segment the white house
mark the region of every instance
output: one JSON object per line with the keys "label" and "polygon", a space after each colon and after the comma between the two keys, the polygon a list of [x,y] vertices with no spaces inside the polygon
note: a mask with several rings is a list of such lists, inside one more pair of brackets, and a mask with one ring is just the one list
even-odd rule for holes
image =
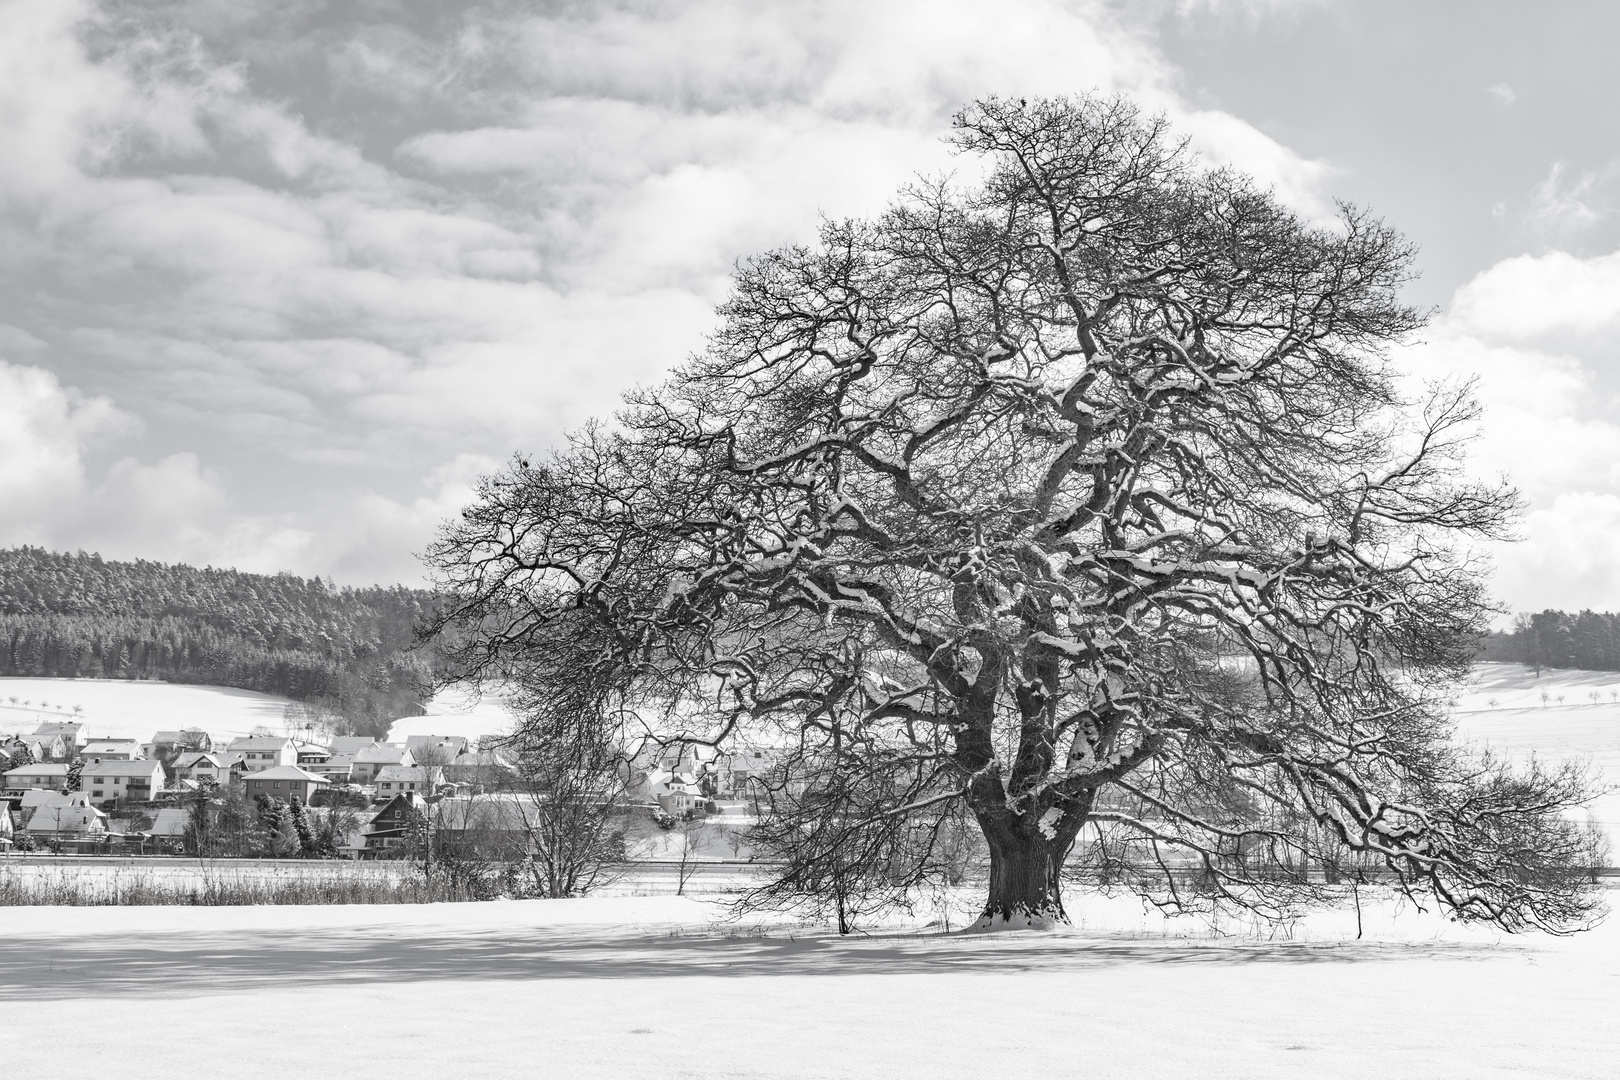
{"label": "white house", "polygon": [[83,801],[62,797],[60,801],[44,802],[33,806],[25,821],[25,827],[35,836],[62,838],[73,836],[98,836],[107,833],[106,814],[93,806],[86,805]]}
{"label": "white house", "polygon": [[429,735],[408,736],[405,746],[410,751],[415,762],[420,763],[429,761],[440,765],[448,763],[466,751],[469,739],[461,736]]}
{"label": "white house", "polygon": [[46,722],[39,725],[33,735],[43,742],[48,742],[59,735],[62,739],[68,752],[72,753],[84,747],[89,741],[85,724],[81,722]]}
{"label": "white house", "polygon": [[67,782],[68,765],[61,763],[34,763],[10,770],[4,774],[0,784],[0,790],[8,793],[21,793],[37,789],[60,790]]}
{"label": "white house", "polygon": [[415,762],[408,749],[397,745],[385,743],[375,743],[356,752],[351,768],[350,781],[356,783],[371,783],[381,769],[389,765],[412,766]]}
{"label": "white house", "polygon": [[292,767],[297,765],[297,750],[295,741],[288,737],[260,737],[235,738],[225,747],[228,753],[241,755],[242,771],[246,774],[283,766]]}
{"label": "white house", "polygon": [[274,768],[244,775],[243,780],[246,796],[251,800],[263,794],[283,801],[295,796],[307,804],[315,792],[326,787],[328,782],[324,778],[294,766],[278,766]]}
{"label": "white house", "polygon": [[141,759],[131,761],[110,760],[84,764],[80,776],[80,789],[87,793],[92,804],[110,805],[128,801],[151,801],[164,790],[165,778],[161,762]]}
{"label": "white house", "polygon": [[385,800],[403,792],[424,794],[432,792],[434,785],[442,779],[442,770],[437,766],[411,766],[389,765],[381,768],[375,778],[378,800]]}
{"label": "white house", "polygon": [[89,741],[80,752],[80,760],[92,763],[113,760],[129,761],[142,756],[139,742],[135,739],[96,738]]}
{"label": "white house", "polygon": [[223,787],[230,781],[230,764],[222,754],[191,752],[180,755],[174,762],[175,780],[189,780],[196,781],[208,779]]}

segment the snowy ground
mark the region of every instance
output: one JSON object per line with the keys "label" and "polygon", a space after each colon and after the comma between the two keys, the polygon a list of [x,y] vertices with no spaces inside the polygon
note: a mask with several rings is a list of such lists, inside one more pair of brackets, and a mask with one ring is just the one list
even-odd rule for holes
{"label": "snowy ground", "polygon": [[[1620,672],[1562,671],[1545,670],[1540,676],[1521,664],[1478,664],[1473,685],[1458,697],[1455,713],[1461,738],[1490,746],[1521,760],[1534,752],[1545,759],[1584,758],[1601,771],[1607,785],[1620,785]],[[1620,792],[1620,787],[1596,799],[1591,808],[1593,817],[1610,836],[1614,859],[1620,859]]]}
{"label": "snowy ground", "polygon": [[972,1076],[1426,1078],[1614,1077],[1620,1051],[1613,1007],[1620,990],[1620,931],[1612,925],[1573,939],[1510,938],[1376,905],[1366,912],[1366,938],[1356,941],[1352,913],[1331,913],[1268,941],[1240,927],[1169,934],[1126,901],[1077,902],[1073,932],[968,936],[906,930],[842,940],[819,931],[728,922],[716,900],[652,897],[409,907],[8,909],[0,942],[0,1038],[10,1076],[75,1077],[147,1060],[171,1077],[298,1075],[615,1077],[965,1077]]}
{"label": "snowy ground", "polygon": [[[230,688],[145,681],[0,677],[0,733],[32,733],[42,722],[85,722],[92,737],[150,739],[156,731],[196,727],[208,731],[218,742],[247,735],[260,726],[279,733],[287,730],[289,698]],[[402,742],[412,734],[462,735],[470,739],[509,729],[513,718],[496,696],[479,697],[464,689],[451,688],[428,703],[426,716],[398,719],[390,729],[389,739]]]}

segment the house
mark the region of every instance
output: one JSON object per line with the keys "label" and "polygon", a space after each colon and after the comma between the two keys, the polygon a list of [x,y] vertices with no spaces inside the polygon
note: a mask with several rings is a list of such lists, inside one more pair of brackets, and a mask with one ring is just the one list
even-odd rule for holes
{"label": "house", "polygon": [[511,761],[496,749],[463,753],[444,767],[444,777],[447,782],[474,784],[490,787],[507,782],[515,777],[516,771]]}
{"label": "house", "polygon": [[393,744],[383,743],[374,743],[357,751],[354,757],[350,777],[351,782],[364,784],[372,782],[383,767],[391,765],[412,766],[415,762],[408,749]]}
{"label": "house", "polygon": [[327,786],[328,780],[292,765],[284,765],[243,775],[246,796],[251,800],[263,795],[282,800],[288,800],[295,796],[307,804],[315,792]]}
{"label": "house", "polygon": [[333,755],[344,754],[352,755],[368,746],[376,744],[379,740],[369,736],[339,736],[329,739],[329,749]]}
{"label": "house", "polygon": [[168,753],[207,752],[213,749],[212,739],[207,732],[197,728],[177,730],[156,731],[151,742],[147,744],[145,756],[156,758]]}
{"label": "house", "polygon": [[348,784],[351,780],[355,751],[334,751],[325,762],[307,765],[300,765],[300,767],[323,777],[333,784]]}
{"label": "house", "polygon": [[48,745],[31,736],[12,736],[0,743],[0,748],[13,760],[26,750],[32,761],[40,761],[45,759],[45,753]]}
{"label": "house", "polygon": [[408,737],[405,745],[412,755],[414,762],[418,764],[432,764],[445,765],[466,751],[469,740],[462,736],[421,735]]}
{"label": "house", "polygon": [[308,769],[313,766],[326,764],[330,759],[332,754],[329,748],[312,743],[298,742],[295,745],[296,759],[295,764],[300,767]]}
{"label": "house", "polygon": [[530,851],[544,804],[542,799],[530,794],[504,792],[466,797],[445,797],[428,809],[428,824],[444,843],[465,852],[499,856],[509,856]]}
{"label": "house", "polygon": [[363,846],[359,854],[360,858],[381,858],[400,857],[410,845],[413,823],[426,820],[427,806],[421,797],[413,792],[394,795],[377,813],[362,832]]}
{"label": "house", "polygon": [[48,722],[39,724],[33,736],[43,742],[48,742],[59,736],[63,741],[65,753],[74,755],[89,742],[86,726],[83,722]]}
{"label": "house", "polygon": [[211,780],[222,788],[231,781],[231,771],[230,766],[224,755],[205,752],[186,752],[176,758],[173,765],[176,781],[194,781]]}
{"label": "house", "polygon": [[387,799],[400,792],[411,792],[430,793],[436,784],[442,781],[442,769],[437,766],[411,766],[389,765],[381,768],[375,779],[378,800]]}
{"label": "house", "polygon": [[228,753],[239,754],[244,775],[279,767],[295,767],[297,763],[297,751],[295,741],[284,737],[257,736],[233,739],[225,748]]}
{"label": "house", "polygon": [[96,807],[88,805],[80,798],[59,795],[56,800],[40,802],[25,810],[24,825],[33,837],[60,840],[71,838],[103,836],[107,833],[107,815]]}
{"label": "house", "polygon": [[67,781],[68,765],[60,763],[37,762],[10,770],[0,778],[0,791],[8,793],[20,793],[38,789],[59,790],[66,786]]}
{"label": "house", "polygon": [[80,789],[88,794],[91,803],[98,805],[114,805],[125,802],[141,802],[153,800],[164,790],[165,780],[164,770],[160,762],[144,759],[130,761],[112,760],[85,764],[80,774]]}
{"label": "house", "polygon": [[90,740],[80,752],[80,760],[92,763],[113,760],[129,761],[143,756],[138,740],[132,739],[97,738]]}

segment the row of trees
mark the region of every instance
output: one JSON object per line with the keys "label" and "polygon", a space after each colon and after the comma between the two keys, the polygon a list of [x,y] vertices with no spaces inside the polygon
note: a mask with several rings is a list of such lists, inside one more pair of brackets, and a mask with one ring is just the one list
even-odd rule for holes
{"label": "row of trees", "polygon": [[499,677],[525,691],[524,737],[551,746],[674,744],[771,746],[784,761],[764,835],[784,868],[767,901],[798,897],[825,904],[899,902],[949,871],[951,845],[974,829],[990,856],[984,927],[1062,921],[1062,873],[1076,847],[1129,851],[1132,887],[1180,909],[1236,904],[1277,916],[1333,893],[1310,868],[1373,862],[1407,894],[1509,929],[1581,927],[1592,913],[1584,837],[1567,813],[1591,794],[1578,768],[1514,770],[1451,745],[1446,690],[1467,672],[1491,611],[1467,544],[1507,534],[1518,503],[1511,489],[1465,481],[1458,461],[1478,414],[1468,386],[1442,385],[1407,400],[1387,352],[1423,326],[1424,314],[1400,302],[1412,249],[1392,228],[1348,205],[1328,227],[1304,222],[1241,174],[1201,167],[1164,126],[1119,98],[982,101],[957,117],[954,141],[982,182],[921,181],[875,221],[826,222],[816,245],[771,251],[742,265],[707,350],[542,461],[523,457],[489,478],[428,554],[447,602],[428,627],[444,635],[451,677]]}
{"label": "row of trees", "polygon": [[1537,613],[1523,613],[1515,617],[1510,631],[1492,633],[1484,641],[1481,656],[1487,660],[1522,663],[1540,670],[1544,668],[1620,671],[1620,614],[1585,609],[1574,615],[1550,609]]}

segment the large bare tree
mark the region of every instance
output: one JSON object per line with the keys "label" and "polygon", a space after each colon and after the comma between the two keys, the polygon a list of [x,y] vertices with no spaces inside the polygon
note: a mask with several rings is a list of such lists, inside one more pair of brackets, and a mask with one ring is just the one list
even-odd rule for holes
{"label": "large bare tree", "polygon": [[711,344],[660,387],[634,394],[613,423],[589,426],[544,462],[522,458],[488,479],[429,555],[451,600],[437,625],[462,675],[511,677],[529,689],[531,738],[631,737],[766,746],[778,755],[775,839],[789,849],[786,884],[910,888],[937,866],[938,830],[969,814],[989,847],[988,927],[1061,920],[1060,872],[1083,830],[1127,853],[1132,882],[1171,903],[1235,902],[1275,913],[1321,892],[1319,867],[1375,863],[1414,895],[1434,895],[1459,917],[1560,930],[1581,924],[1590,909],[1575,866],[1581,841],[1564,812],[1586,795],[1578,770],[1513,770],[1452,747],[1443,694],[1466,670],[1489,608],[1466,544],[1504,535],[1516,507],[1511,489],[1464,480],[1457,456],[1477,413],[1465,386],[1405,395],[1390,353],[1425,321],[1399,298],[1412,250],[1396,232],[1348,205],[1332,223],[1307,223],[1237,172],[1204,168],[1155,120],[1120,98],[980,102],[957,117],[954,140],[979,182],[914,185],[879,220],[825,223],[817,245],[772,251],[741,265]]}

